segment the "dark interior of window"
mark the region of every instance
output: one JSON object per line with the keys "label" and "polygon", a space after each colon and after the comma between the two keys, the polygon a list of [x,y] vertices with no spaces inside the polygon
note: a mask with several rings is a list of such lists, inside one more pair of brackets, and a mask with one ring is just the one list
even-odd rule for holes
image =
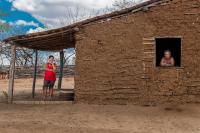
{"label": "dark interior of window", "polygon": [[164,56],[165,51],[168,50],[171,52],[171,56],[173,57],[175,62],[174,66],[176,67],[180,67],[181,65],[181,38],[156,38],[156,66],[159,67],[160,67],[160,63],[162,59]]}

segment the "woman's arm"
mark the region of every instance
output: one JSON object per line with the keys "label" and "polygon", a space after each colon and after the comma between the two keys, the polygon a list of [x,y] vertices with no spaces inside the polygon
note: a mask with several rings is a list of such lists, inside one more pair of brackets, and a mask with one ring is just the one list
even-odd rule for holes
{"label": "woman's arm", "polygon": [[55,63],[51,64],[53,65],[53,70],[55,73],[56,69],[56,64]]}
{"label": "woman's arm", "polygon": [[174,66],[175,65],[175,61],[173,57],[171,59],[171,65]]}
{"label": "woman's arm", "polygon": [[160,64],[160,66],[166,66],[166,64],[163,58],[162,57]]}
{"label": "woman's arm", "polygon": [[54,71],[52,69],[48,69],[47,66],[47,64],[45,64],[44,69],[46,71]]}

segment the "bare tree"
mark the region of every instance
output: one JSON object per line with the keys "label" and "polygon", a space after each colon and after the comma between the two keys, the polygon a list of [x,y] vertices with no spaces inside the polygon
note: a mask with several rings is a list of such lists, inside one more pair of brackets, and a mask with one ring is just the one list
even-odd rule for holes
{"label": "bare tree", "polygon": [[122,9],[130,7],[136,5],[136,4],[141,2],[145,0],[115,0],[113,4],[113,6],[117,9]]}
{"label": "bare tree", "polygon": [[[10,25],[8,23],[0,21],[0,33],[3,32],[8,31],[10,27]],[[1,10],[0,11],[0,17],[6,16],[9,15]]]}
{"label": "bare tree", "polygon": [[[65,54],[64,59],[64,65],[72,65],[73,61],[73,57],[75,56],[75,49],[73,49],[69,51],[70,53],[71,54]],[[68,52],[68,51],[65,51],[65,53]],[[71,61],[71,62],[70,63],[70,61]]]}
{"label": "bare tree", "polygon": [[16,64],[19,66],[33,66],[33,56],[35,52],[33,51],[35,50],[32,50],[24,48],[19,48],[21,49],[17,49],[16,53],[17,53],[16,59],[17,57]]}
{"label": "bare tree", "polygon": [[90,18],[92,15],[92,13],[87,10],[83,8],[80,8],[79,6],[72,8],[71,7],[67,8],[66,9],[65,16],[61,18],[60,18],[58,22],[60,23],[60,25],[64,26],[69,25],[75,23],[84,19]]}
{"label": "bare tree", "polygon": [[[16,55],[16,65],[18,66],[22,66],[33,65],[33,59],[32,57],[34,53],[34,51],[29,49],[23,48],[17,48],[16,53],[17,57]],[[11,59],[11,55],[10,51],[11,47],[9,44],[5,44],[1,42],[0,45],[0,53],[1,65],[8,64],[9,64],[9,63]],[[11,27],[6,33],[10,35],[11,36],[20,35],[24,33],[22,29],[22,27]]]}
{"label": "bare tree", "polygon": [[9,30],[10,27],[9,24],[1,22],[0,23],[0,32],[4,32]]}
{"label": "bare tree", "polygon": [[75,65],[76,61],[76,57],[74,56],[72,59],[72,65]]}
{"label": "bare tree", "polygon": [[[66,12],[65,17],[60,18],[58,22],[60,23],[59,25],[65,26],[73,23],[99,15],[104,14],[111,11],[110,8],[106,8],[99,10],[87,10],[78,6],[76,7],[72,7],[66,8]],[[21,66],[33,65],[33,59],[34,51],[32,50],[27,49],[23,48],[17,49],[17,54],[16,65]],[[69,65],[69,63],[75,64],[75,56],[74,58],[75,53],[75,49],[71,49],[69,50],[65,50],[65,53],[67,52],[66,51],[71,54],[67,54],[66,53],[64,57],[64,63],[65,65]],[[2,64],[4,64],[4,60],[10,61],[11,60],[10,53],[10,46],[6,46],[6,47],[1,45],[2,51],[3,51],[0,56],[1,56],[0,60],[2,60]],[[54,53],[48,52],[38,52],[39,56],[38,64],[42,65],[45,64],[49,54],[55,55]],[[12,28],[8,30],[9,34],[13,36],[18,35],[24,34],[24,30],[23,32],[22,27],[19,26],[17,27],[10,27]],[[59,63],[59,58],[58,58],[57,62]],[[47,27],[46,27],[47,29],[49,28]],[[57,56],[59,57],[59,55]]]}

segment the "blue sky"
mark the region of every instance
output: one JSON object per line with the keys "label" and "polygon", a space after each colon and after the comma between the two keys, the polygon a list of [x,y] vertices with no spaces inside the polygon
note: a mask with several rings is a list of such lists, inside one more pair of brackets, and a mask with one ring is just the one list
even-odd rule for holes
{"label": "blue sky", "polygon": [[0,33],[1,34],[0,37],[1,39],[5,38],[14,34],[24,34],[30,29],[34,29],[38,27],[44,27],[44,26],[40,21],[35,18],[29,13],[22,11],[19,10],[13,7],[12,2],[10,2],[6,0],[0,0],[0,10],[9,15],[4,17],[0,16],[0,20],[1,22],[5,22],[10,23],[10,24],[12,27],[9,32],[5,33]]}
{"label": "blue sky", "polygon": [[[0,11],[4,12],[9,15],[2,17],[1,15],[0,18],[0,23],[8,23],[11,27],[9,31],[7,32],[0,32],[0,40],[2,40],[11,36],[36,32],[38,31],[51,29],[60,27],[65,26],[71,23],[73,23],[73,18],[68,16],[69,14],[67,15],[68,12],[73,13],[77,13],[78,11],[79,16],[84,16],[83,19],[86,19],[89,15],[93,16],[95,12],[100,10],[103,9],[108,6],[110,7],[112,4],[112,0],[0,0]],[[72,54],[73,50],[74,49],[68,49],[67,55],[68,55]],[[8,65],[9,61],[5,59],[4,58],[3,63]],[[59,57],[58,53],[54,53],[55,57]],[[48,55],[49,54],[43,53],[44,55]],[[75,55],[71,57],[72,59]],[[68,60],[71,61],[71,59]]]}
{"label": "blue sky", "polygon": [[67,12],[71,12],[75,13],[78,11],[80,16],[85,16],[85,18],[95,13],[95,11],[98,11],[108,6],[110,7],[112,4],[112,0],[86,0],[88,1],[82,0],[0,0],[0,10],[7,13],[9,15],[4,17],[0,16],[0,23],[8,23],[10,24],[12,28],[8,32],[0,33],[0,40],[4,39],[11,36],[29,33],[33,33],[33,32],[45,29],[51,29],[61,27],[74,22],[73,18],[69,18],[69,16],[67,16]]}
{"label": "blue sky", "polygon": [[[2,39],[7,38],[7,37],[16,35],[36,32],[44,30],[52,29],[65,26],[75,22],[80,21],[89,17],[92,17],[96,15],[99,15],[106,12],[102,12],[103,10],[112,8],[113,2],[116,1],[121,1],[119,0],[0,0],[0,10],[2,10],[7,13],[8,13],[8,16],[4,17],[0,17],[0,23],[9,23],[12,27],[10,31],[5,33],[0,33],[0,39]],[[72,17],[76,15],[78,14],[78,20]],[[140,2],[145,0],[135,0],[135,2]]]}
{"label": "blue sky", "polygon": [[[8,23],[11,27],[9,31],[7,32],[0,32],[0,40],[2,40],[11,36],[37,32],[39,31],[52,29],[65,26],[75,22],[80,21],[89,17],[92,17],[96,15],[101,15],[101,14],[106,12],[103,10],[112,8],[113,2],[117,0],[0,0],[0,11],[2,11],[8,14],[8,15],[4,17],[0,16],[0,23]],[[73,51],[73,49],[69,49],[67,53],[69,56]],[[73,16],[78,14],[78,20],[74,20]],[[9,64],[9,61],[5,60],[6,64]],[[143,0],[134,0],[138,2],[141,1],[145,1]],[[56,57],[59,55],[55,55]],[[73,58],[75,55],[71,57]]]}

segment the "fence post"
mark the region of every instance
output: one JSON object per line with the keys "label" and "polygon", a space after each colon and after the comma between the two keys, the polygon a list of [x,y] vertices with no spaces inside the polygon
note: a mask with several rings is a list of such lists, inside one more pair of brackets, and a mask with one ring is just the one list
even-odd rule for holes
{"label": "fence post", "polygon": [[35,58],[34,71],[33,83],[32,88],[32,96],[34,99],[35,95],[35,86],[36,82],[37,68],[38,56],[38,52],[39,51],[35,50]]}
{"label": "fence post", "polygon": [[15,44],[11,44],[11,60],[10,65],[9,76],[9,80],[8,95],[8,103],[12,103],[13,101],[13,96],[14,86],[14,82],[15,68],[16,53],[16,45]]}
{"label": "fence post", "polygon": [[63,72],[64,62],[64,51],[61,51],[60,54],[60,69],[59,74],[58,87],[59,91],[61,89],[62,85]]}

